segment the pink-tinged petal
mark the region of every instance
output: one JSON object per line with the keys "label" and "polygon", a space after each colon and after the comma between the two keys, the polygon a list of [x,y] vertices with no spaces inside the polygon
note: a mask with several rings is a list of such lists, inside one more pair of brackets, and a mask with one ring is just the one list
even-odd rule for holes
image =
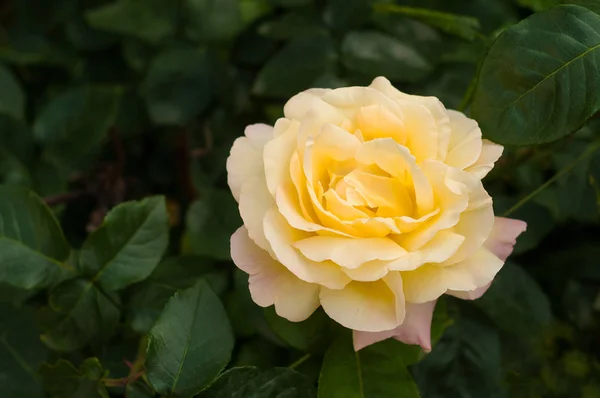
{"label": "pink-tinged petal", "polygon": [[491,282],[486,285],[476,289],[472,291],[455,291],[451,290],[447,291],[447,294],[451,295],[458,298],[465,300],[475,300],[481,297],[488,290],[491,285]]}
{"label": "pink-tinged petal", "polygon": [[319,297],[320,285],[308,283],[297,278],[282,265],[275,260],[265,251],[259,248],[249,237],[245,227],[241,227],[231,236],[231,255],[234,262],[240,269],[249,274],[249,288],[253,301],[260,306],[265,307],[274,305],[277,314],[293,322],[298,322],[307,319],[319,306]]}
{"label": "pink-tinged petal", "polygon": [[353,330],[354,349],[357,351],[367,346],[389,338],[394,338],[399,341],[408,344],[420,345],[424,351],[431,352],[431,326],[436,301],[419,304],[406,303],[406,316],[403,323],[395,329],[379,332],[365,332]]}
{"label": "pink-tinged petal", "polygon": [[525,231],[527,226],[526,222],[502,217],[496,217],[493,228],[489,237],[485,244],[486,247],[499,258],[504,261],[505,261],[512,252],[518,236]]}
{"label": "pink-tinged petal", "polygon": [[353,340],[354,350],[358,351],[368,346],[379,342],[385,340],[394,336],[395,329],[379,332],[365,332],[361,331],[353,330]]}

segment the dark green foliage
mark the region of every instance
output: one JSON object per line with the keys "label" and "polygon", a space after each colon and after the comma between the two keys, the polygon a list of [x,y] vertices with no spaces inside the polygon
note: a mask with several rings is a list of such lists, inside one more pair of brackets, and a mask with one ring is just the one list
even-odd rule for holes
{"label": "dark green foliage", "polygon": [[[600,125],[597,112],[600,108],[600,0],[0,0],[0,398],[390,398],[600,398]],[[349,333],[319,310],[303,322],[294,323],[278,316],[273,307],[262,309],[251,300],[247,276],[230,262],[229,239],[242,222],[227,185],[226,159],[232,144],[248,123],[275,123],[289,97],[305,89],[369,84],[377,75],[385,75],[397,88],[412,94],[437,96],[450,109],[461,109],[480,123],[485,138],[511,145],[483,183],[494,199],[495,213],[528,221],[528,230],[519,238],[514,254],[483,298],[469,303],[445,296],[438,301],[432,324],[432,353],[390,339],[354,353]]]}

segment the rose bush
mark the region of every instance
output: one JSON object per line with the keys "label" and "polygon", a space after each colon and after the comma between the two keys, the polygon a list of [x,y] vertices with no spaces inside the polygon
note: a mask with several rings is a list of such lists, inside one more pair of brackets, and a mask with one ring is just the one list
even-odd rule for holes
{"label": "rose bush", "polygon": [[524,222],[494,216],[492,201],[481,182],[502,153],[503,147],[484,139],[476,122],[457,111],[447,110],[437,98],[409,95],[398,91],[386,78],[378,77],[370,86],[308,90],[293,97],[285,104],[284,115],[273,127],[260,124],[248,126],[244,136],[236,139],[227,162],[228,181],[244,223],[231,237],[231,255],[237,266],[250,275],[249,284],[253,300],[263,308],[274,304],[277,314],[292,321],[303,321],[320,306],[336,322],[354,331],[354,345],[357,350],[370,344],[390,337],[431,350],[430,327],[436,300],[444,293],[465,299],[476,299],[482,295],[511,252],[517,237],[527,227]]}

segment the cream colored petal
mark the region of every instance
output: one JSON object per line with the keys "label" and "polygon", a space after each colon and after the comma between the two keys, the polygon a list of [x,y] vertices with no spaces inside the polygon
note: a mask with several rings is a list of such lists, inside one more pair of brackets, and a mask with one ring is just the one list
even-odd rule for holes
{"label": "cream colored petal", "polygon": [[298,122],[291,122],[285,131],[266,144],[263,153],[264,169],[268,190],[274,196],[277,189],[282,183],[291,180],[290,171],[290,160],[297,147],[298,131]]}
{"label": "cream colored petal", "polygon": [[356,124],[362,135],[364,140],[371,140],[379,138],[391,138],[401,145],[406,145],[406,134],[404,124],[399,116],[391,112],[381,105],[370,105],[359,109],[356,114]]}
{"label": "cream colored petal", "polygon": [[407,148],[398,144],[393,139],[377,139],[364,143],[358,151],[356,155],[356,160],[361,163],[368,165],[375,164],[383,170],[408,186],[414,186],[415,196],[415,200],[418,211],[418,217],[431,213],[434,209],[434,198],[432,189],[426,177],[417,165],[414,158],[410,153]]}
{"label": "cream colored petal", "polygon": [[465,300],[475,300],[481,297],[488,290],[491,285],[491,281],[490,283],[484,286],[471,291],[459,291],[449,290],[446,294]]}
{"label": "cream colored petal", "polygon": [[352,238],[321,236],[314,236],[306,239],[296,241],[294,245],[303,255],[313,261],[320,262],[328,260],[347,268],[357,268],[362,264],[374,260],[392,260],[397,259],[405,255],[406,251],[396,243],[387,238]]}
{"label": "cream colored petal", "polygon": [[264,220],[264,233],[271,246],[273,252],[277,260],[285,266],[290,271],[299,278],[307,282],[320,284],[328,287],[332,289],[342,289],[350,280],[340,269],[338,266],[331,262],[315,262],[303,256],[298,250],[293,247],[294,243],[300,240],[308,238],[312,234],[294,229],[288,224],[283,216],[276,209],[272,209],[266,213]]}
{"label": "cream colored petal", "polygon": [[326,209],[332,213],[337,215],[341,220],[345,221],[349,221],[367,217],[366,213],[358,209],[340,197],[336,191],[330,189],[325,192],[324,196],[326,204]]}
{"label": "cream colored petal", "polygon": [[268,142],[274,138],[274,127],[266,124],[254,124],[246,127],[244,134],[248,138],[255,149],[261,152],[266,144]]}
{"label": "cream colored petal", "polygon": [[465,170],[480,179],[483,179],[493,168],[495,162],[499,159],[503,152],[503,146],[494,143],[488,140],[484,139],[482,148],[481,155],[477,161],[472,165]]}
{"label": "cream colored petal", "polygon": [[409,252],[403,257],[388,264],[388,269],[396,271],[411,271],[416,269],[424,264],[431,263],[443,263],[454,255],[459,249],[465,240],[464,236],[460,235],[449,230],[445,230],[439,232],[426,244],[417,251]]}
{"label": "cream colored petal", "polygon": [[362,264],[359,267],[351,269],[342,267],[342,271],[349,277],[354,281],[365,282],[373,282],[379,280],[387,275],[390,271],[389,264],[394,262],[379,260],[373,260]]}
{"label": "cream colored petal", "polygon": [[355,170],[344,177],[344,181],[364,198],[369,206],[373,208],[378,208],[377,212],[377,216],[387,217],[394,216],[412,216],[414,211],[414,204],[405,186],[397,179],[388,177],[384,177],[368,173],[359,170]]}
{"label": "cream colored petal", "polygon": [[400,236],[395,240],[403,247],[410,252],[415,251],[419,249],[428,242],[435,237],[438,232],[455,226],[459,221],[462,213],[466,210],[469,205],[469,200],[468,189],[464,182],[454,178],[452,168],[438,161],[426,161],[421,164],[421,169],[431,185],[435,193],[436,205],[440,209],[440,213],[432,218],[414,231]]}
{"label": "cream colored petal", "polygon": [[319,296],[320,286],[301,281],[275,260],[265,251],[260,249],[249,237],[245,227],[241,227],[231,236],[231,255],[234,262],[240,269],[249,274],[249,288],[253,301],[264,308],[274,304],[277,314],[293,322],[298,322],[307,319],[319,306]]}
{"label": "cream colored petal", "polygon": [[239,209],[241,217],[245,225],[252,240],[262,249],[271,252],[271,246],[265,237],[263,225],[263,220],[268,210],[275,206],[275,202],[268,190],[263,176],[261,176],[247,181],[243,184],[240,192]]}
{"label": "cream colored petal", "polygon": [[481,248],[474,255],[459,263],[449,266],[443,267],[427,264],[413,271],[401,272],[404,283],[404,292],[407,301],[414,303],[423,303],[437,299],[448,290],[471,291],[490,283],[504,263],[487,249]]}
{"label": "cream colored petal", "polygon": [[264,174],[264,170],[262,156],[262,152],[265,144],[273,138],[273,127],[263,124],[256,124],[246,127],[245,133],[246,137],[240,137],[235,140],[226,164],[228,183],[234,197],[239,203],[239,198],[241,186],[246,182]]}
{"label": "cream colored petal", "polygon": [[284,116],[289,119],[302,120],[310,110],[316,107],[323,107],[330,106],[322,101],[322,97],[331,90],[327,89],[309,89],[294,96],[284,105]]}
{"label": "cream colored petal", "polygon": [[402,291],[402,279],[398,273],[390,273],[384,279],[374,282],[351,282],[344,289],[334,290],[323,287],[320,293],[320,302],[326,313],[334,320],[347,328],[360,331],[378,332],[386,330],[393,329],[403,322],[405,315],[405,303]]}
{"label": "cream colored petal", "polygon": [[486,247],[499,258],[504,262],[512,252],[518,236],[526,231],[527,225],[524,221],[500,217],[496,217],[491,233],[485,244]]}
{"label": "cream colored petal", "polygon": [[467,188],[469,199],[469,204],[465,212],[462,213],[459,221],[454,228],[454,232],[464,236],[465,240],[463,244],[456,254],[445,263],[452,264],[462,261],[470,256],[483,245],[492,230],[494,222],[494,216],[491,198],[482,185],[480,180],[471,174],[461,171],[457,169],[453,169],[453,178],[462,181]]}
{"label": "cream colored petal", "polygon": [[453,167],[456,167],[462,170],[472,165],[478,160],[481,155],[482,149],[482,144],[481,131],[476,121],[467,117],[461,112],[448,110],[448,114],[450,118],[451,130],[450,140],[447,157],[445,163]]}
{"label": "cream colored petal", "polygon": [[420,345],[426,353],[431,351],[431,327],[434,309],[436,302],[432,301],[427,303],[419,304],[406,303],[406,316],[404,322],[396,328],[391,330],[379,332],[369,332],[353,331],[353,339],[355,352],[372,344],[385,340],[392,337],[405,344]]}
{"label": "cream colored petal", "polygon": [[[439,99],[435,97],[426,97],[406,94],[398,90],[384,77],[377,77],[370,86],[386,95],[399,103],[405,116],[404,121],[407,131],[407,137],[412,136],[412,142],[409,137],[407,143],[419,162],[425,159],[430,159],[445,160],[449,144],[451,127],[448,114],[445,108]],[[414,112],[415,107],[409,104],[418,104],[423,106],[428,110],[429,116],[425,119],[420,118],[426,113],[420,112]],[[419,129],[424,129],[425,134],[419,135]],[[434,125],[429,124],[423,123],[426,121],[433,121]],[[416,145],[417,152],[413,151],[412,145]]]}
{"label": "cream colored petal", "polygon": [[278,190],[276,197],[277,207],[282,215],[293,228],[308,232],[319,232],[320,234],[351,237],[352,235],[347,234],[338,230],[326,227],[318,223],[306,219],[299,209],[300,205],[298,201],[298,198],[289,183],[281,186]]}

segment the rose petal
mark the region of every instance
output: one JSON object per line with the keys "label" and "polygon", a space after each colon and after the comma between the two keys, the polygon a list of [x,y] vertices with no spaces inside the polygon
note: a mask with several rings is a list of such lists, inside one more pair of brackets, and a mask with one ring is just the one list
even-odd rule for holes
{"label": "rose petal", "polygon": [[450,135],[450,144],[448,147],[448,154],[445,161],[447,165],[458,168],[462,170],[470,166],[478,160],[481,154],[482,143],[481,140],[481,131],[476,121],[467,117],[464,113],[451,110],[447,110],[450,117],[450,124],[452,128],[452,132]]}
{"label": "rose petal", "polygon": [[475,300],[479,298],[488,290],[491,285],[491,281],[490,283],[484,286],[472,291],[455,291],[451,290],[447,291],[447,294],[451,295],[458,298],[465,300]]}
{"label": "rose petal", "polygon": [[326,313],[334,320],[347,328],[361,331],[378,332],[395,328],[404,321],[405,313],[405,304],[402,289],[402,281],[399,273],[395,272],[387,275],[382,279],[375,282],[351,282],[342,289],[334,290],[323,287],[320,293],[320,302]]}
{"label": "rose petal", "polygon": [[499,159],[503,152],[503,146],[494,143],[486,139],[482,140],[483,144],[480,157],[474,164],[464,170],[476,176],[477,178],[482,179],[493,169],[495,162]]}
{"label": "rose petal", "polygon": [[307,283],[299,279],[257,246],[249,237],[245,227],[241,227],[231,236],[231,255],[234,262],[240,269],[249,274],[249,286],[251,295],[254,302],[263,307],[274,305],[277,314],[293,322],[298,322],[307,319],[319,306],[319,285]]}
{"label": "rose petal", "polygon": [[254,124],[246,127],[245,133],[246,137],[239,137],[233,144],[230,155],[227,160],[226,167],[229,186],[235,199],[239,202],[239,198],[242,185],[252,179],[258,176],[264,175],[264,170],[262,157],[262,153],[264,146],[269,140],[273,138],[273,127],[263,124]]}
{"label": "rose petal", "polygon": [[487,249],[482,247],[470,257],[458,263],[446,266],[424,265],[414,271],[402,272],[406,300],[412,303],[423,303],[435,300],[449,290],[466,291],[473,291],[490,283],[503,265],[503,261]]}
{"label": "rose petal", "polygon": [[426,353],[431,351],[431,325],[436,301],[433,301],[421,304],[406,303],[406,316],[403,323],[395,329],[379,332],[373,332],[353,331],[354,349],[357,351],[367,346],[392,337],[401,342],[408,344],[420,345]]}
{"label": "rose petal", "polygon": [[512,252],[518,236],[526,230],[527,225],[524,221],[500,217],[496,217],[491,233],[484,245],[501,260],[505,261]]}
{"label": "rose petal", "polygon": [[293,229],[279,212],[274,208],[268,211],[264,219],[264,233],[277,260],[296,276],[304,281],[312,283],[318,283],[332,289],[340,289],[350,282],[350,278],[341,271],[340,267],[332,262],[315,262],[305,257],[293,246],[295,242],[310,237],[309,233]]}

